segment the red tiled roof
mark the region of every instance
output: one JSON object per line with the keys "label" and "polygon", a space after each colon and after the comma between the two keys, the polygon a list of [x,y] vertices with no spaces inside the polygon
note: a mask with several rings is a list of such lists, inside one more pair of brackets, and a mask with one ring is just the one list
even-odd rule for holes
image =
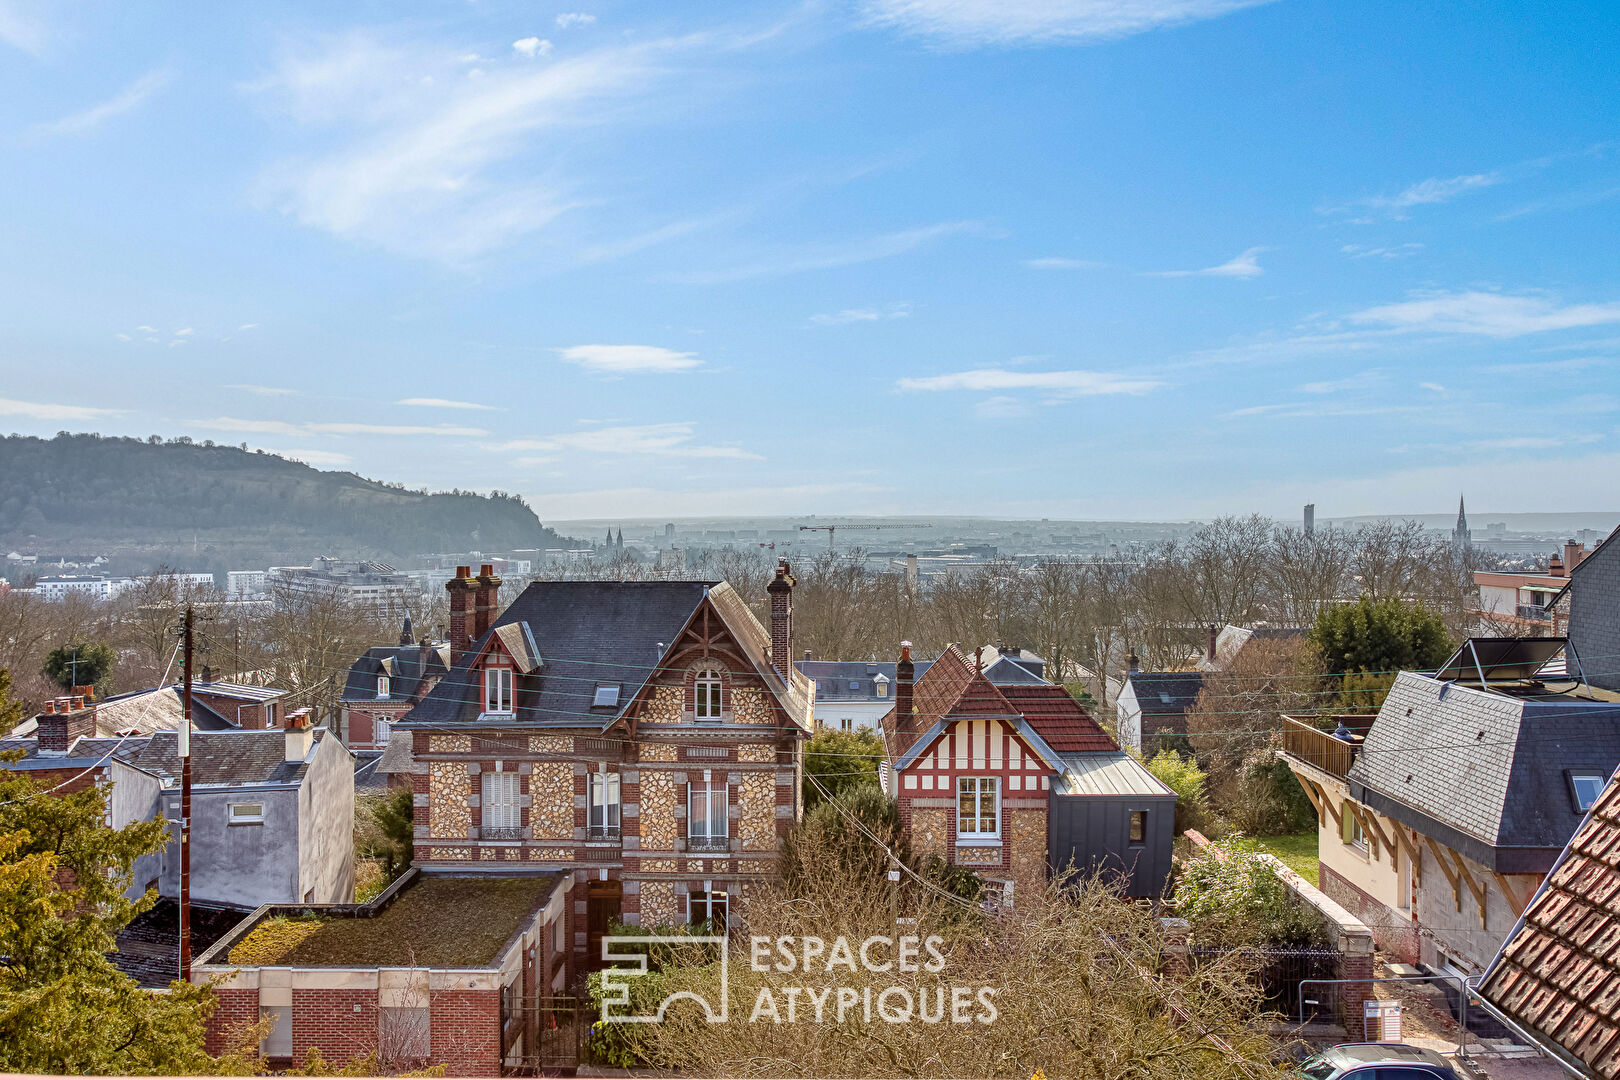
{"label": "red tiled roof", "polygon": [[[924,733],[951,708],[974,676],[973,668],[955,646],[951,644],[915,683],[913,698],[916,733]],[[890,743],[891,755],[898,757],[906,752],[914,740],[899,737],[895,729],[895,712],[891,709],[882,719],[881,726]]]}
{"label": "red tiled roof", "polygon": [[1054,751],[1061,753],[1101,751],[1117,751],[1119,747],[1076,700],[1060,685],[1006,685],[1000,689],[1004,697]]}
{"label": "red tiled roof", "polygon": [[1617,772],[1569,843],[1567,849],[1484,979],[1479,993],[1516,1022],[1584,1064],[1593,1075],[1609,1080],[1620,1077],[1620,970],[1620,776]]}
{"label": "red tiled roof", "polygon": [[1008,717],[1016,714],[1016,710],[998,687],[993,684],[980,672],[974,672],[956,699],[943,715],[952,718],[982,716]]}

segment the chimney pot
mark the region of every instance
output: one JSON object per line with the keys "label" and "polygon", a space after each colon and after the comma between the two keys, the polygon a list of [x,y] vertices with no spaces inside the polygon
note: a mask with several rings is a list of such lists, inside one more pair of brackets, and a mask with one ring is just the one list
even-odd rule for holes
{"label": "chimney pot", "polygon": [[301,762],[305,760],[313,743],[314,733],[310,725],[310,710],[306,707],[287,714],[284,736],[285,740],[285,760],[292,762]]}
{"label": "chimney pot", "polygon": [[44,711],[45,715],[54,715],[55,711],[55,700],[49,700],[45,702]]}

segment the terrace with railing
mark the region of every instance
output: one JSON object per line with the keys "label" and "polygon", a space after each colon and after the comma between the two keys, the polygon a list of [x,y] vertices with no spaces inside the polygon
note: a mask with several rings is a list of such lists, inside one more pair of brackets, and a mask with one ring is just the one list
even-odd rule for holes
{"label": "terrace with railing", "polygon": [[1290,757],[1321,772],[1342,779],[1346,778],[1374,717],[1365,715],[1336,716],[1329,718],[1348,733],[1344,739],[1309,722],[1283,715],[1282,751]]}

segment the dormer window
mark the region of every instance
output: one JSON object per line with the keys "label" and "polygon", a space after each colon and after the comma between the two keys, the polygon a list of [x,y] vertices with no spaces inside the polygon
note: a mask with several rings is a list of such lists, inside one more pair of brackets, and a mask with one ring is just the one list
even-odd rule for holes
{"label": "dormer window", "polygon": [[378,699],[387,699],[390,695],[390,680],[388,676],[379,676],[377,680],[376,695]]}
{"label": "dormer window", "polygon": [[884,675],[878,674],[873,681],[874,693],[875,697],[882,699],[888,697],[889,681]]}
{"label": "dormer window", "polygon": [[722,683],[718,672],[712,669],[705,669],[697,675],[694,687],[694,717],[698,720],[720,720],[722,715]]}
{"label": "dormer window", "polygon": [[514,711],[513,704],[513,672],[510,668],[498,667],[485,668],[484,677],[484,713],[489,714],[511,715]]}

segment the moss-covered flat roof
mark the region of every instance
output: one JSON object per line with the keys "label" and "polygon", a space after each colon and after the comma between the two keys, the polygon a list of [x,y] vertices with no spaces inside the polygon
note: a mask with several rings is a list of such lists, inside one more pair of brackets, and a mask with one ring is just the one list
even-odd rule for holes
{"label": "moss-covered flat roof", "polygon": [[442,877],[422,876],[373,917],[318,917],[314,932],[290,933],[271,918],[263,921],[230,951],[260,966],[320,967],[480,967],[494,963],[501,949],[546,901],[558,881],[555,875],[511,877]]}

